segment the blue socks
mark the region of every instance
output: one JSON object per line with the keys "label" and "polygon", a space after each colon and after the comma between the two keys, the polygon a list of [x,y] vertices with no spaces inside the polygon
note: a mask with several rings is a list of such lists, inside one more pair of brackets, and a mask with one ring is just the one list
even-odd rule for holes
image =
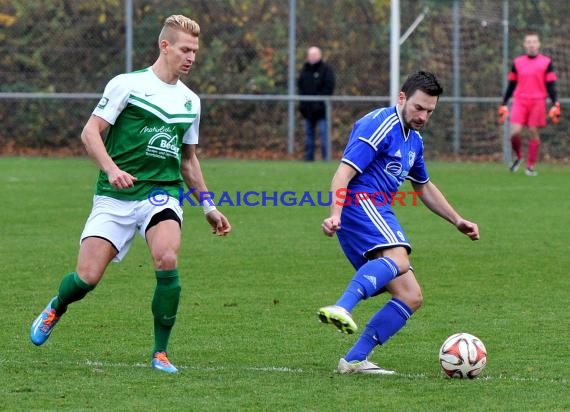
{"label": "blue socks", "polygon": [[376,345],[384,344],[387,341],[403,327],[408,319],[412,316],[413,312],[404,302],[396,298],[392,298],[370,320],[362,334],[354,345],[345,356],[345,361],[361,361],[367,358]]}
{"label": "blue socks", "polygon": [[[361,361],[367,358],[375,347],[386,342],[405,325],[406,321],[414,312],[402,301],[396,298],[392,298],[371,318],[363,332],[355,344],[345,356],[345,361]],[[359,268],[348,285],[345,291],[335,304],[351,312],[360,300],[366,299],[377,294],[392,280],[400,273],[399,268],[393,260],[387,257],[381,257],[367,262]]]}
{"label": "blue socks", "polygon": [[380,258],[369,261],[360,267],[348,285],[347,288],[336,304],[351,312],[352,310],[360,300],[366,299],[374,295],[399,274],[399,268],[393,260],[387,257]]}

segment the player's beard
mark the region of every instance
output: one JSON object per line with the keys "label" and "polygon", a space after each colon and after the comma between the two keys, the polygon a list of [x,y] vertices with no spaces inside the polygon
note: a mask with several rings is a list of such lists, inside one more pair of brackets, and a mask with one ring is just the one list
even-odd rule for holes
{"label": "player's beard", "polygon": [[426,123],[427,122],[416,121],[408,115],[407,105],[407,101],[403,106],[402,111],[402,115],[404,128],[409,130],[409,129],[413,130],[418,131],[424,127]]}

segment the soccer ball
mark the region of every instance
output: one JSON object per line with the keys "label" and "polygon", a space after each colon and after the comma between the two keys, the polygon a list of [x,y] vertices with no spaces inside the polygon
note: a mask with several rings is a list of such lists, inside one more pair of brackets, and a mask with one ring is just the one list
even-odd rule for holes
{"label": "soccer ball", "polygon": [[439,360],[442,368],[446,375],[452,378],[467,378],[472,379],[478,376],[482,372],[486,365],[487,359],[487,351],[482,341],[474,335],[467,333],[457,333],[448,337],[444,342],[439,351]]}

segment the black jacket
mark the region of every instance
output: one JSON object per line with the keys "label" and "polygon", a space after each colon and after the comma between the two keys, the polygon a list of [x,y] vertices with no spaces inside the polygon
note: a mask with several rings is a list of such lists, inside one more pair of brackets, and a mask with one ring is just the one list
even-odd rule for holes
{"label": "black jacket", "polygon": [[[335,77],[332,68],[322,60],[314,64],[305,63],[300,73],[297,83],[299,95],[332,95],[335,87]],[[312,120],[317,120],[325,117],[325,104],[321,101],[301,101],[299,108],[302,115],[305,119]]]}

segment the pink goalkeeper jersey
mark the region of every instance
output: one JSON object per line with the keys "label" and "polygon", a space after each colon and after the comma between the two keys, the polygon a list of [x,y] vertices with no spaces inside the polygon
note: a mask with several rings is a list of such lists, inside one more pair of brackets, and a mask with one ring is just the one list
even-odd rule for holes
{"label": "pink goalkeeper jersey", "polygon": [[547,96],[546,82],[557,81],[556,73],[552,69],[552,62],[550,58],[541,54],[539,54],[532,58],[527,55],[520,56],[514,59],[513,68],[508,75],[508,80],[518,82],[514,94],[514,98],[533,99],[545,99]]}

